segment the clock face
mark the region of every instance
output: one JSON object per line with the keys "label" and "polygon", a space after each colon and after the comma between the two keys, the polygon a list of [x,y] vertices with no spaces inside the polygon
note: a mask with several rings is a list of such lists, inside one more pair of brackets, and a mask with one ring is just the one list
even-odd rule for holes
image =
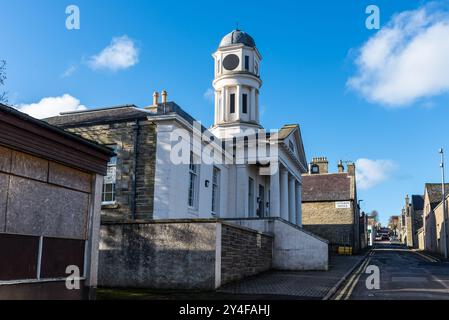
{"label": "clock face", "polygon": [[231,71],[236,69],[239,65],[240,61],[238,56],[234,54],[230,54],[226,56],[223,61],[223,67],[227,70]]}

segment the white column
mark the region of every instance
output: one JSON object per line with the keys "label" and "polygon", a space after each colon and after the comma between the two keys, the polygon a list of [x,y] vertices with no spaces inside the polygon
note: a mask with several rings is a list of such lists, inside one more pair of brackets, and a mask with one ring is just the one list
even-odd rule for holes
{"label": "white column", "polygon": [[221,100],[220,113],[220,122],[225,122],[226,120],[226,95],[227,91],[225,87],[223,87],[221,93]]}
{"label": "white column", "polygon": [[260,123],[260,119],[259,102],[259,94],[257,91],[255,95],[256,96],[255,101],[255,106],[256,104],[255,109],[256,119],[255,119],[257,123]]}
{"label": "white column", "polygon": [[256,90],[255,88],[251,88],[250,105],[249,119],[255,121],[257,121],[256,116]]}
{"label": "white column", "polygon": [[275,174],[271,175],[270,178],[270,217],[281,217],[280,200],[280,178],[279,169],[277,169]]}
{"label": "white column", "polygon": [[241,91],[241,87],[239,84],[236,88],[236,99],[235,104],[237,120],[240,120],[241,118],[242,106],[241,97],[242,93]]}
{"label": "white column", "polygon": [[215,99],[215,108],[214,123],[217,124],[219,123],[220,110],[219,101],[219,92],[215,91],[215,95],[214,93]]}
{"label": "white column", "polygon": [[295,197],[296,189],[296,180],[294,176],[290,175],[289,180],[289,220],[291,223],[295,223],[296,219],[296,195]]}
{"label": "white column", "polygon": [[296,215],[295,213],[296,219],[295,218],[297,226],[302,226],[302,200],[301,189],[301,185],[300,181],[297,180],[295,185],[296,203]]}
{"label": "white column", "polygon": [[281,211],[281,218],[288,221],[289,219],[289,214],[288,185],[288,171],[282,168],[281,173],[281,189],[280,187],[281,201],[280,205]]}

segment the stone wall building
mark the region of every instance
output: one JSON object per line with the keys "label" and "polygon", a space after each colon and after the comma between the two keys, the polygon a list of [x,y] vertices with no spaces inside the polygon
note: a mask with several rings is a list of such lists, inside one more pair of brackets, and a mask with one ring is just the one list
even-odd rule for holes
{"label": "stone wall building", "polygon": [[[444,239],[442,229],[444,226],[444,221],[442,207],[442,202],[443,198],[442,191],[442,184],[431,184],[429,183],[425,185],[423,213],[424,243],[425,250],[436,253],[440,253],[444,252]],[[449,196],[449,184],[445,184],[445,191]]]}
{"label": "stone wall building", "polygon": [[409,247],[415,248],[419,248],[418,230],[420,230],[423,226],[423,214],[424,200],[423,196],[419,195],[412,195],[411,200],[408,194],[405,200],[405,205],[402,211],[401,218],[401,241]]}
{"label": "stone wall building", "polygon": [[357,199],[355,168],[354,163],[349,163],[346,173],[342,162],[338,164],[338,173],[328,173],[329,164],[327,158],[314,158],[309,167],[309,173],[303,176],[303,195],[302,199],[303,211],[303,226],[308,230],[328,240],[331,248],[335,250],[340,246],[348,246],[352,247],[354,252],[358,252],[361,246],[359,225],[360,217],[360,212]]}
{"label": "stone wall building", "polygon": [[134,220],[148,220],[153,218],[154,202],[154,188],[156,157],[156,125],[148,119],[148,112],[131,105],[120,106],[78,113],[68,113],[46,120],[47,122],[111,148],[116,151],[117,156],[111,159],[108,165],[108,174],[105,181],[102,200],[102,222],[114,222]]}
{"label": "stone wall building", "polygon": [[[0,300],[7,299],[79,299],[93,297],[97,283],[98,255],[100,220],[100,211],[103,177],[106,173],[106,165],[113,152],[109,149],[74,135],[35,119],[7,106],[0,104]],[[69,266],[76,276],[81,276],[79,290],[70,290],[66,286],[67,270]]]}

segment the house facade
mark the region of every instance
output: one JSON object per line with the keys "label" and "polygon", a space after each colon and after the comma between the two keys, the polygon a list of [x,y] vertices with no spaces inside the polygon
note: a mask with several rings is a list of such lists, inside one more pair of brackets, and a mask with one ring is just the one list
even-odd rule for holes
{"label": "house facade", "polygon": [[415,248],[419,248],[418,230],[420,230],[423,226],[423,217],[424,197],[420,195],[412,195],[411,199],[407,194],[405,200],[405,204],[401,216],[401,241],[409,247]]}
{"label": "house facade", "polygon": [[[192,232],[187,225],[199,223],[202,228],[213,219],[215,239],[223,239],[223,229],[222,220],[249,232],[259,232],[261,237],[273,236],[273,267],[294,270],[327,268],[327,241],[302,229],[302,174],[307,173],[307,163],[300,128],[298,124],[286,125],[276,131],[266,131],[261,124],[259,117],[259,94],[262,86],[261,73],[261,56],[252,37],[239,30],[235,30],[223,38],[213,56],[214,62],[215,117],[213,125],[208,130],[176,103],[168,100],[167,92],[153,93],[153,104],[143,108],[131,105],[69,113],[45,120],[51,123],[116,150],[117,156],[111,160],[103,191],[102,219],[104,226],[102,233],[104,241],[100,251],[105,254],[105,261],[115,261],[110,255],[117,251],[110,249],[125,241],[124,237],[135,236],[125,230],[124,224],[141,223],[134,228],[141,230],[143,224],[167,224],[167,228],[172,228],[175,222],[180,223],[179,228],[188,230],[182,234]],[[227,278],[223,265],[222,253],[216,248],[215,267],[218,271],[214,279]],[[201,233],[196,233],[190,239],[186,236],[183,247],[189,247]],[[166,268],[173,268],[173,258],[159,262]],[[189,288],[196,283],[204,280],[194,279],[184,287]],[[178,279],[172,279],[168,286],[178,284]],[[113,228],[119,230],[120,237],[115,237]],[[154,228],[162,234],[165,228]],[[187,264],[185,272],[192,272]],[[261,270],[250,265],[248,269]],[[173,240],[178,241],[179,237],[174,236]]]}
{"label": "house facade", "polygon": [[[425,185],[423,212],[424,219],[423,220],[423,228],[424,246],[425,250],[439,254],[444,254],[445,247],[444,230],[444,218],[442,200],[443,200],[442,185],[440,184],[431,184],[429,183]],[[445,184],[445,190],[446,194],[449,194],[449,184]]]}
{"label": "house facade", "polygon": [[308,173],[303,176],[303,226],[308,230],[328,240],[331,247],[334,251],[340,246],[352,247],[354,252],[358,252],[361,247],[360,234],[360,212],[357,199],[355,168],[354,163],[349,163],[345,172],[343,162],[338,163],[338,173],[329,173],[329,164],[327,158],[314,158],[310,164]]}

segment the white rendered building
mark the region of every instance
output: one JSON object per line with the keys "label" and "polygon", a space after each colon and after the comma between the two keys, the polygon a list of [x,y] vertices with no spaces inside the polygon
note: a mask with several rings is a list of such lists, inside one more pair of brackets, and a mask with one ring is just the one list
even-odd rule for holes
{"label": "white rendered building", "polygon": [[[244,159],[232,159],[232,155],[227,151],[225,164],[203,164],[200,150],[193,150],[193,157],[199,163],[192,168],[187,165],[174,165],[170,159],[173,146],[173,132],[182,128],[192,134],[193,125],[179,114],[173,113],[152,116],[151,121],[157,121],[157,144],[154,219],[190,218],[249,218],[278,217],[297,225],[301,226],[301,175],[308,171],[299,125],[286,125],[276,134],[267,134],[266,143],[277,149],[276,159],[271,159],[274,165],[279,164],[273,171],[273,175],[261,172],[261,165],[246,155]],[[237,30],[224,37],[217,51],[213,54],[215,65],[215,77],[213,84],[215,91],[215,123],[209,130],[215,137],[217,151],[223,143],[232,142],[232,138],[252,137],[263,128],[259,119],[259,94],[262,84],[260,76],[262,58],[252,38],[244,32]],[[149,111],[158,113],[158,109],[150,106]],[[208,144],[202,142],[203,149]]]}
{"label": "white rendered building", "polygon": [[308,168],[299,125],[287,125],[274,132],[265,132],[260,122],[259,95],[262,86],[261,73],[261,56],[251,36],[239,30],[235,30],[223,38],[217,50],[213,55],[214,61],[215,118],[212,127],[206,129],[174,102],[167,102],[167,93],[163,91],[161,103],[158,92],[154,94],[153,104],[143,109],[132,105],[68,113],[46,120],[53,124],[115,148],[119,159],[112,162],[104,189],[103,218],[122,220],[143,220],[162,223],[167,220],[195,221],[199,219],[219,219],[274,236],[273,268],[292,270],[322,270],[328,268],[328,245],[326,241],[302,229],[302,174],[306,173]]}

